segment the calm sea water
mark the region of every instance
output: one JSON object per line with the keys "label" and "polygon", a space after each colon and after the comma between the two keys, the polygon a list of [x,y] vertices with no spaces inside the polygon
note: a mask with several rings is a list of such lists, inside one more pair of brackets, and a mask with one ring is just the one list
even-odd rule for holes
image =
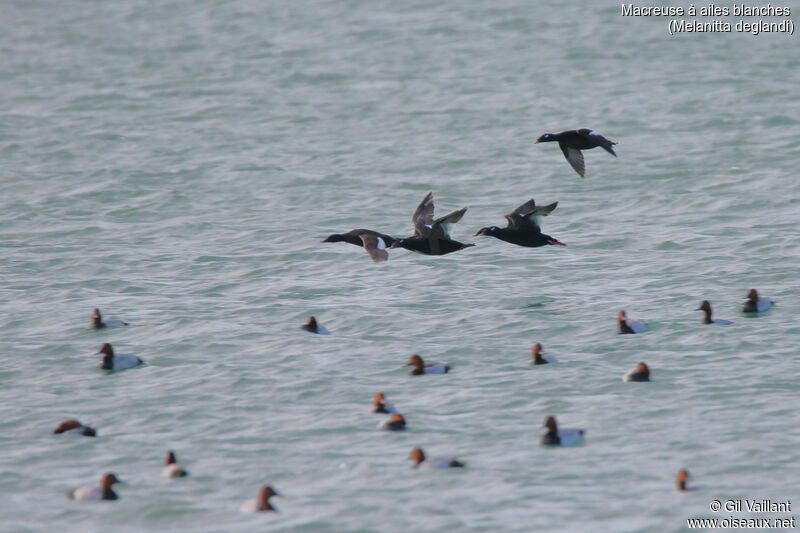
{"label": "calm sea water", "polygon": [[[787,517],[783,514],[710,513],[712,499],[796,500],[800,434],[797,428],[799,207],[796,166],[800,152],[800,57],[796,35],[668,34],[664,18],[621,18],[618,4],[585,0],[568,5],[514,1],[437,3],[200,1],[34,2],[11,0],[0,7],[0,501],[0,530],[12,532],[81,531],[682,531],[689,516]],[[353,245],[319,243],[327,234],[364,226],[399,236],[411,234],[410,213],[432,189],[439,214],[470,206],[452,236],[479,246],[442,258],[394,250],[388,263],[375,264]],[[542,228],[569,246],[527,249],[472,235],[530,198],[559,204]],[[598,149],[586,152],[587,178],[577,177],[554,144],[531,145],[541,133],[591,127],[618,141],[618,160]],[[128,480],[114,505],[68,502],[62,491],[96,482],[106,470]],[[548,414],[588,432],[583,448],[544,449],[538,445],[539,427]],[[95,352],[103,341],[146,360],[147,366],[109,376],[98,371]],[[405,414],[410,428],[403,435],[378,431],[369,401],[380,390]],[[456,456],[470,463],[463,471],[411,471],[405,457],[417,445],[433,456]],[[278,514],[246,515],[237,508],[264,483],[281,490]],[[769,314],[751,320],[738,315],[739,301],[752,286],[779,303]],[[413,353],[454,366],[448,376],[409,377],[404,362]],[[97,439],[55,438],[50,431],[69,416],[99,428]],[[161,458],[170,448],[194,475],[174,483],[159,477]],[[619,337],[613,319],[620,308],[650,324],[648,334]],[[86,328],[93,306],[133,325],[97,333]],[[704,298],[734,326],[703,326],[694,308]],[[639,360],[651,365],[653,383],[621,383],[621,376]],[[561,363],[535,368],[527,366],[535,341]],[[685,466],[701,490],[679,495],[672,479]],[[297,328],[312,313],[334,334],[311,336]]]}

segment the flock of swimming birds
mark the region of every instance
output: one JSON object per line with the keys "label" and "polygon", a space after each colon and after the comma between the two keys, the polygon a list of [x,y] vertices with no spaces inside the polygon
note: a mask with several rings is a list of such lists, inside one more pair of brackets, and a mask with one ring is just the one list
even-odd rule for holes
{"label": "flock of swimming birds", "polygon": [[[389,250],[401,248],[428,255],[445,255],[476,245],[458,242],[450,237],[449,225],[459,222],[467,211],[466,207],[435,219],[433,194],[428,192],[411,217],[415,232],[411,237],[399,238],[368,229],[356,229],[340,234],[331,234],[322,242],[345,242],[362,247],[375,262],[387,261]],[[539,207],[532,198],[506,216],[507,227],[487,226],[477,231],[474,236],[490,236],[518,246],[537,247],[548,245],[567,246],[555,238],[542,233],[539,218],[550,214],[557,206],[557,202]],[[613,147],[616,143],[588,128],[541,135],[535,143],[557,142],[569,164],[581,177],[585,177],[585,165],[582,150],[601,147],[616,157]],[[559,428],[555,416],[546,416],[540,443],[544,446],[571,446],[585,444],[584,429]],[[98,485],[78,488],[67,492],[68,497],[75,500],[113,501],[119,499],[112,486],[122,481],[110,471],[102,476]],[[140,366],[145,362],[136,356],[115,353],[110,343],[104,343],[96,354],[102,354],[99,368],[110,373]],[[406,429],[406,420],[381,392],[374,395],[372,412],[390,416],[377,425],[382,430],[401,431]],[[454,458],[428,458],[422,449],[416,447],[408,454],[413,468],[458,468],[467,466],[465,462]],[[276,511],[269,499],[281,495],[270,486],[261,486],[255,499],[248,500],[240,508],[247,512]],[[449,373],[451,366],[441,363],[426,363],[420,355],[414,353],[407,362],[413,376]],[[758,316],[775,304],[771,299],[761,297],[756,289],[751,289],[740,307],[745,316]],[[73,419],[62,421],[55,429],[54,434],[96,437],[98,431]],[[646,322],[629,318],[623,309],[617,315],[618,334],[639,334],[647,331]],[[179,464],[173,451],[167,451],[162,477],[179,478],[188,476],[189,472]],[[650,382],[650,369],[645,362],[640,362],[622,377],[625,382]],[[90,327],[98,330],[129,325],[119,320],[104,320],[99,310],[94,308]],[[732,321],[713,318],[711,304],[704,300],[696,310],[703,312],[703,324],[730,325]],[[531,351],[531,365],[553,364],[557,362],[553,357],[544,355],[542,345],[536,342]],[[301,329],[314,334],[331,334],[313,315]],[[682,468],[675,477],[676,489],[683,491],[688,490],[689,472]]]}

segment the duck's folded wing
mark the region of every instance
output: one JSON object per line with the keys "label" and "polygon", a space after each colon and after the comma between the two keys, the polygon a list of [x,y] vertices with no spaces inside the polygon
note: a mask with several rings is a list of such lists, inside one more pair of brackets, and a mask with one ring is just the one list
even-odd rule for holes
{"label": "duck's folded wing", "polygon": [[385,241],[381,237],[371,234],[362,234],[359,236],[363,243],[363,246],[374,262],[380,262],[388,260],[388,253],[386,250],[387,247]]}
{"label": "duck's folded wing", "polygon": [[449,226],[461,220],[468,208],[464,207],[464,208],[454,211],[445,216],[435,220],[432,227],[431,232],[434,236],[447,239],[450,239],[449,230]]}
{"label": "duck's folded wing", "polygon": [[415,231],[415,236],[424,236],[429,234],[433,227],[434,221],[433,217],[434,211],[433,193],[429,192],[418,206],[412,217],[412,221]]}
{"label": "duck's folded wing", "polygon": [[565,144],[560,146],[565,157],[572,167],[581,177],[585,177],[585,165],[583,156],[580,150],[568,147]]}

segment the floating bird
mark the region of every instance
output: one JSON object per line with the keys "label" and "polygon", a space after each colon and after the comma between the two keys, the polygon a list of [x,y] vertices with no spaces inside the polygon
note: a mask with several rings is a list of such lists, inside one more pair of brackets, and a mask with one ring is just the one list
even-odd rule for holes
{"label": "floating bird", "polygon": [[550,357],[544,358],[541,353],[543,349],[541,343],[536,343],[532,349],[532,358],[531,365],[539,365],[558,362],[554,358]]}
{"label": "floating bird", "polygon": [[397,431],[406,430],[406,422],[402,414],[396,413],[392,413],[389,418],[383,421],[378,424],[378,428],[384,430]]}
{"label": "floating bird", "polygon": [[687,483],[690,477],[689,471],[685,469],[680,469],[676,476],[676,489],[679,491],[686,491],[691,490],[687,487]]}
{"label": "floating bird", "polygon": [[410,357],[406,366],[413,366],[414,368],[410,373],[410,375],[437,374],[444,374],[450,371],[450,365],[438,363],[429,364],[425,364],[421,356],[415,354]]}
{"label": "floating bird", "polygon": [[95,429],[82,424],[77,420],[73,419],[69,419],[62,422],[54,429],[53,434],[65,434],[95,437],[96,433]]}
{"label": "floating bird", "polygon": [[583,444],[585,431],[581,429],[559,429],[554,416],[548,416],[545,420],[543,428],[545,432],[541,438],[541,445],[564,446],[569,446]]}
{"label": "floating bird", "polygon": [[278,511],[277,509],[271,505],[270,498],[274,496],[282,496],[270,486],[263,486],[259,491],[257,498],[249,500],[242,504],[241,509],[244,512]]}
{"label": "floating bird", "polygon": [[102,476],[98,487],[81,487],[67,492],[68,498],[81,501],[100,501],[104,500],[109,501],[118,500],[118,495],[112,490],[113,484],[122,483],[113,473],[107,473]]}
{"label": "floating bird", "polygon": [[364,229],[355,229],[343,234],[333,234],[328,236],[323,242],[346,242],[363,247],[375,262],[386,261],[388,258],[387,247],[392,246],[396,240],[395,238],[372,230]]}
{"label": "floating bird", "polygon": [[703,324],[710,324],[729,325],[734,323],[728,320],[718,319],[712,319],[712,310],[710,302],[705,299],[695,311],[703,311]]}
{"label": "floating bird", "polygon": [[188,471],[184,469],[181,465],[177,464],[176,457],[173,451],[169,451],[166,455],[165,460],[165,467],[162,471],[162,477],[173,478],[185,477],[189,475]]}
{"label": "floating bird", "polygon": [[428,255],[443,255],[458,251],[476,245],[462,243],[451,239],[449,233],[449,225],[456,223],[462,218],[466,211],[466,207],[452,212],[445,216],[433,220],[434,210],[433,193],[429,192],[425,197],[416,210],[412,217],[415,232],[413,236],[405,238],[397,239],[388,249],[401,247],[409,250]]}
{"label": "floating bird", "polygon": [[132,368],[143,364],[143,360],[137,356],[127,355],[115,355],[112,346],[108,343],[104,343],[96,354],[105,354],[99,367],[105,370],[110,370],[117,371]]}
{"label": "floating bird", "polygon": [[397,412],[394,406],[386,402],[385,395],[379,392],[374,395],[373,402],[373,408],[372,412],[375,413],[388,414]]}
{"label": "floating bird", "polygon": [[485,227],[479,230],[474,236],[490,236],[516,245],[528,247],[538,247],[546,245],[558,245],[565,246],[565,244],[550,236],[542,233],[539,223],[539,216],[546,216],[556,208],[558,202],[553,203],[546,206],[536,206],[534,199],[531,199],[504,217],[509,221],[504,229],[496,226]]}
{"label": "floating bird", "polygon": [[647,325],[641,320],[627,319],[626,311],[622,310],[618,312],[617,319],[618,330],[619,334],[633,334],[647,332]]}
{"label": "floating bird", "polygon": [[618,143],[605,138],[598,132],[586,128],[582,129],[565,131],[557,134],[550,133],[546,133],[540,136],[534,144],[545,142],[553,142],[557,141],[565,157],[575,171],[583,178],[585,174],[585,167],[583,155],[581,150],[591,149],[599,146],[616,157],[616,154],[612,147]]}
{"label": "floating bird", "polygon": [[636,367],[627,373],[623,376],[623,381],[628,382],[650,382],[650,374],[649,367],[643,362],[639,362]]}
{"label": "floating bird", "polygon": [[300,329],[313,333],[318,334],[326,335],[330,333],[325,327],[319,324],[314,316],[310,316],[306,324],[300,326]]}
{"label": "floating bird", "polygon": [[92,312],[92,320],[89,326],[94,329],[100,329],[110,327],[115,327],[128,326],[129,324],[123,321],[119,320],[111,320],[103,321],[102,316],[99,309],[95,308]]}
{"label": "floating bird", "polygon": [[413,448],[409,455],[409,460],[413,461],[412,468],[448,468],[465,467],[467,464],[456,459],[432,458],[427,458],[423,450],[419,448]]}
{"label": "floating bird", "polygon": [[756,289],[751,289],[742,305],[742,313],[760,313],[765,311],[774,305],[774,302],[768,298],[761,298]]}

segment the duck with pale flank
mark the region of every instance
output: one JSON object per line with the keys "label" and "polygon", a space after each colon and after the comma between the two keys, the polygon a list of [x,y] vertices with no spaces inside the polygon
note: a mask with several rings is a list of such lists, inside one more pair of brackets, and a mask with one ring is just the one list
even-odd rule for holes
{"label": "duck with pale flank", "polygon": [[581,150],[591,149],[597,147],[601,147],[612,155],[616,157],[613,147],[616,143],[606,138],[594,130],[584,128],[582,129],[564,131],[556,134],[552,133],[546,133],[540,136],[534,144],[545,142],[557,142],[567,160],[572,167],[581,177],[585,177],[585,167],[584,158]]}
{"label": "duck with pale flank", "polygon": [[241,509],[244,512],[278,511],[271,503],[270,500],[273,496],[282,496],[270,486],[264,486],[259,489],[258,496],[254,499],[248,500],[242,504]]}
{"label": "duck with pale flank", "polygon": [[67,492],[67,497],[74,500],[83,501],[113,501],[119,499],[118,495],[112,490],[113,484],[122,483],[113,473],[106,473],[101,477],[99,486],[91,487],[81,487]]}
{"label": "duck with pale flank", "polygon": [[466,463],[454,458],[428,458],[422,449],[418,448],[413,448],[409,455],[409,460],[413,461],[412,468],[452,468],[465,467]]}
{"label": "duck with pale flank", "polygon": [[545,357],[541,354],[543,349],[541,343],[536,343],[532,349],[532,358],[531,365],[540,365],[552,363],[558,362],[552,356]]}
{"label": "duck with pale flank", "polygon": [[768,298],[761,297],[756,289],[750,289],[747,296],[742,305],[742,312],[746,314],[755,314],[764,312],[774,305],[774,302]]}
{"label": "duck with pale flank", "polygon": [[635,368],[631,370],[623,376],[623,381],[628,382],[650,382],[650,372],[649,368],[647,364],[643,362],[639,362]]}
{"label": "duck with pale flank", "polygon": [[300,329],[311,333],[325,335],[330,334],[329,330],[328,330],[323,326],[319,324],[314,316],[310,316],[306,324],[300,326]]}
{"label": "duck with pale flank", "polygon": [[541,232],[539,217],[547,215],[557,207],[558,202],[543,206],[536,206],[534,199],[531,199],[504,217],[508,220],[506,228],[495,226],[485,227],[479,230],[474,236],[490,236],[517,245],[527,247],[538,247],[548,245],[555,245],[566,246],[565,244],[552,237]]}
{"label": "duck with pale flank", "polygon": [[559,429],[555,417],[549,415],[545,420],[543,428],[545,431],[541,438],[541,444],[548,446],[571,446],[583,444],[584,440],[585,431],[581,429]]}
{"label": "duck with pale flank", "polygon": [[625,311],[623,310],[618,312],[617,318],[618,334],[633,334],[642,333],[647,331],[647,326],[643,321],[634,319],[628,319]]}
{"label": "duck with pale flank", "polygon": [[450,366],[446,364],[438,363],[426,364],[420,355],[414,354],[409,359],[406,366],[413,366],[414,368],[410,373],[410,375],[439,374],[444,374],[449,372]]}
{"label": "duck with pale flank", "polygon": [[396,413],[392,413],[389,418],[379,423],[378,426],[379,429],[393,431],[401,431],[406,429],[406,423],[405,419],[402,414]]}
{"label": "duck with pale flank", "polygon": [[95,308],[92,312],[92,319],[90,325],[91,328],[96,329],[100,329],[114,327],[119,327],[128,326],[129,324],[123,321],[119,320],[111,320],[103,321],[102,316],[99,309]]}
{"label": "duck with pale flank", "polygon": [[329,235],[323,242],[345,242],[362,247],[370,256],[375,262],[387,261],[388,257],[387,248],[393,245],[396,240],[394,237],[371,230],[365,229],[355,229],[345,233]]}
{"label": "duck with pale flank", "polygon": [[396,411],[395,407],[391,404],[387,402],[384,393],[379,392],[374,395],[373,402],[373,406],[372,413],[387,414],[395,413]]}
{"label": "duck with pale flank", "polygon": [[728,320],[720,319],[712,319],[712,308],[710,302],[706,300],[701,302],[699,307],[694,310],[697,311],[703,311],[703,316],[702,323],[708,325],[708,324],[729,325],[734,323]]}
{"label": "duck with pale flank", "polygon": [[173,451],[170,450],[166,455],[164,462],[165,466],[161,473],[162,477],[169,478],[180,478],[188,476],[189,472],[177,463],[176,457]]}
{"label": "duck with pale flank", "polygon": [[433,219],[434,211],[433,193],[429,192],[425,197],[416,210],[412,217],[415,233],[410,237],[397,239],[388,249],[403,248],[427,255],[443,255],[458,251],[476,245],[461,243],[450,238],[449,231],[449,225],[459,222],[467,210],[466,207],[452,212],[445,216],[437,219]]}
{"label": "duck with pale flank", "polygon": [[116,355],[112,347],[109,343],[104,343],[96,354],[103,354],[103,358],[100,365],[101,370],[116,371],[132,368],[144,364],[143,360],[137,356],[127,355]]}
{"label": "duck with pale flank", "polygon": [[53,434],[59,434],[76,435],[94,437],[96,436],[96,429],[84,425],[77,420],[73,419],[69,419],[62,422],[54,429]]}

